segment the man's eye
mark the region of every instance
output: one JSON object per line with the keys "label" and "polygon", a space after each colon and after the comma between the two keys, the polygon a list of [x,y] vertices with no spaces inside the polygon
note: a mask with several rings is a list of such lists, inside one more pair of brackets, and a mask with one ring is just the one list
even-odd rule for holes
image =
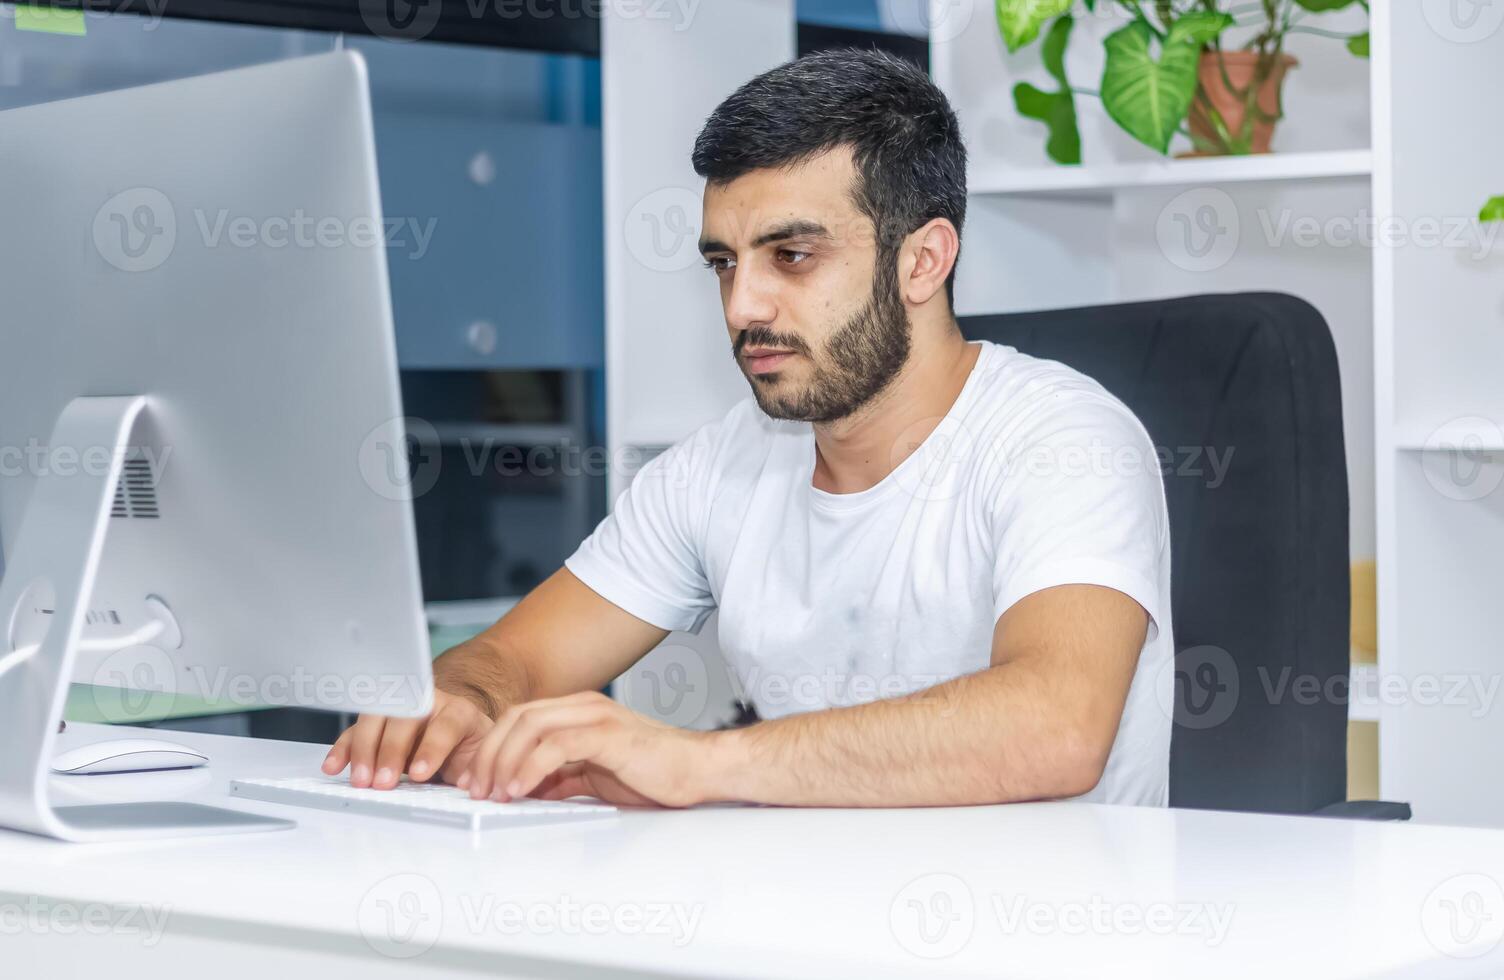
{"label": "man's eye", "polygon": [[722,256],[718,256],[707,259],[704,266],[718,275],[722,274],[735,268],[735,260],[729,257]]}
{"label": "man's eye", "polygon": [[780,249],[777,254],[778,261],[791,265],[797,265],[809,258],[810,253],[789,249]]}

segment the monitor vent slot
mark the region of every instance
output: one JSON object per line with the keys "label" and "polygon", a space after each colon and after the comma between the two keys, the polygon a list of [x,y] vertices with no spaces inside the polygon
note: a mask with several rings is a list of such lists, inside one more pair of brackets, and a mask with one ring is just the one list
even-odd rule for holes
{"label": "monitor vent slot", "polygon": [[125,460],[115,494],[111,515],[116,518],[157,519],[160,515],[156,491],[156,482],[149,459],[142,456],[136,456]]}

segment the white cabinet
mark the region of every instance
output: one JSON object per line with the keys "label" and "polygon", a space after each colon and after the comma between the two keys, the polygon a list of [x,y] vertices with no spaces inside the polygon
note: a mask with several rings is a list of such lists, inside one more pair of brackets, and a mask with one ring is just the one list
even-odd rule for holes
{"label": "white cabinet", "polygon": [[[657,451],[721,415],[748,393],[747,384],[732,359],[716,282],[704,268],[698,252],[702,181],[693,172],[689,155],[704,120],[721,100],[754,76],[794,57],[794,0],[715,0],[694,6],[687,20],[607,15],[601,23],[606,287],[607,440],[612,462],[609,494],[613,500],[630,480],[642,451]],[[703,728],[730,717],[731,692],[714,640],[714,621],[697,637],[673,635],[615,688],[636,709]],[[685,706],[702,702],[705,708],[691,713]]]}

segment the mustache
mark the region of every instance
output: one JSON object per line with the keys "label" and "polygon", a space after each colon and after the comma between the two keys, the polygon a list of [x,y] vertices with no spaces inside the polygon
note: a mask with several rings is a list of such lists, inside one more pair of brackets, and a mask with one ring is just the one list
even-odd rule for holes
{"label": "mustache", "polygon": [[735,340],[733,346],[733,354],[739,357],[745,346],[778,348],[805,355],[809,354],[808,345],[800,338],[791,334],[781,334],[764,327],[753,327],[742,331]]}

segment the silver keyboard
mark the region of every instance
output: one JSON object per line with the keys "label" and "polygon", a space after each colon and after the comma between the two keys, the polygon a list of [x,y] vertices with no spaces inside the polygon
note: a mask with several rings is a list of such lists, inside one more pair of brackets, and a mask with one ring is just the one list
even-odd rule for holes
{"label": "silver keyboard", "polygon": [[562,823],[611,817],[619,813],[615,807],[603,804],[523,799],[504,803],[487,800],[472,800],[468,792],[449,785],[411,782],[404,777],[394,789],[384,790],[354,787],[343,777],[314,776],[264,779],[233,779],[230,784],[231,795],[274,803],[396,819],[414,823],[448,825],[476,831],[519,826]]}

